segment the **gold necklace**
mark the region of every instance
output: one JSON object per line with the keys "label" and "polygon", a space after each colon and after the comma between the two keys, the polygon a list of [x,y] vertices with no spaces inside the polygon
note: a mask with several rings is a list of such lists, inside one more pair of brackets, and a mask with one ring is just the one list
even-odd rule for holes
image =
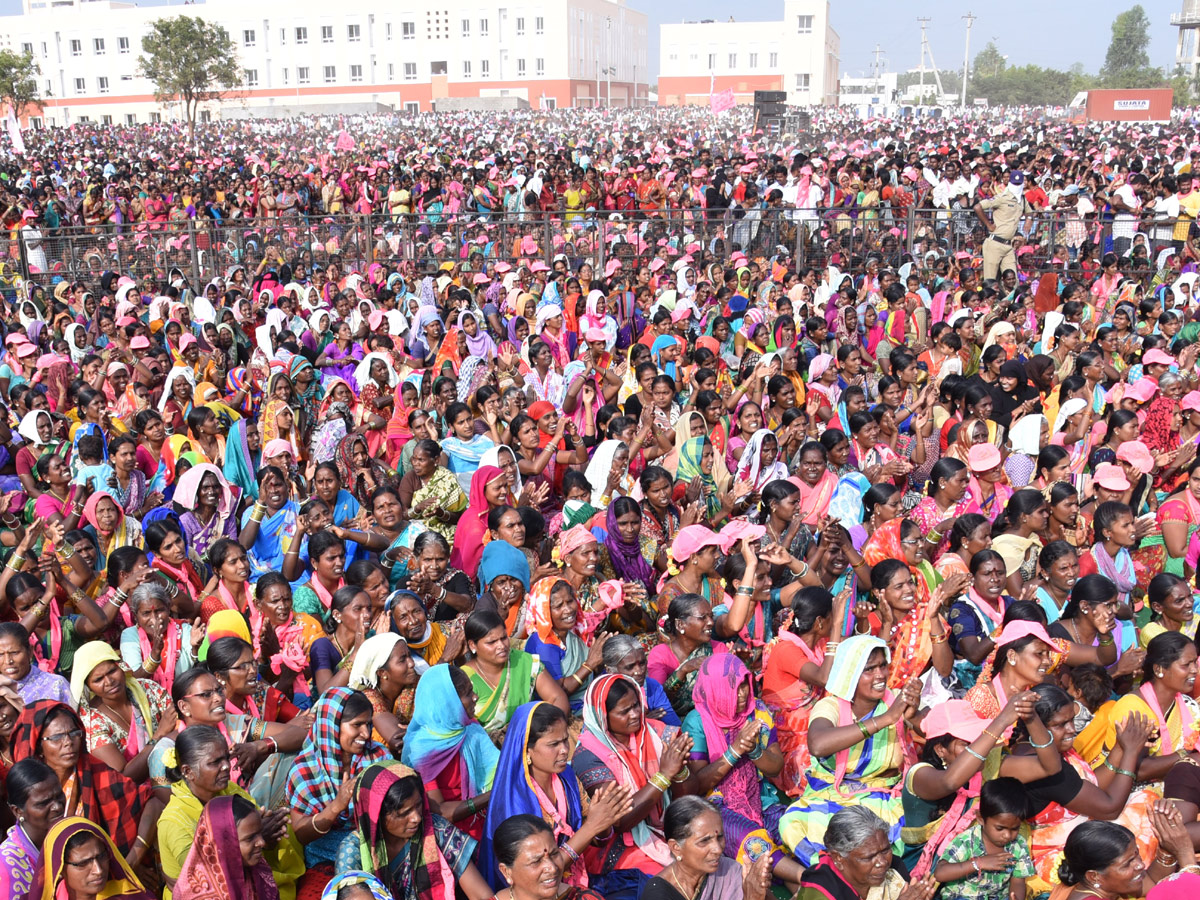
{"label": "gold necklace", "polygon": [[697,897],[704,882],[704,878],[702,877],[695,891],[689,894],[683,887],[677,876],[676,866],[672,866],[671,877],[675,884],[680,894],[689,900],[693,900]]}
{"label": "gold necklace", "polygon": [[131,731],[131,722],[127,720],[106,703],[102,703],[101,705],[103,709],[109,716],[111,718],[115,717],[117,723],[128,731]]}

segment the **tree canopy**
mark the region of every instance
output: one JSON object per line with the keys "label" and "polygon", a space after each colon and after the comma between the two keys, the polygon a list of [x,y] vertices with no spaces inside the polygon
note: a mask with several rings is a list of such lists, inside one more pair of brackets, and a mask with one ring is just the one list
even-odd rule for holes
{"label": "tree canopy", "polygon": [[159,19],[151,23],[151,33],[142,38],[142,54],[138,61],[138,71],[155,85],[155,98],[160,102],[182,102],[190,132],[194,137],[196,113],[201,102],[220,99],[241,82],[243,75],[238,63],[236,48],[225,28],[197,17],[179,16]]}
{"label": "tree canopy", "polygon": [[11,107],[18,119],[28,106],[37,104],[40,98],[36,77],[41,69],[30,54],[21,54],[5,49],[0,51],[0,99]]}

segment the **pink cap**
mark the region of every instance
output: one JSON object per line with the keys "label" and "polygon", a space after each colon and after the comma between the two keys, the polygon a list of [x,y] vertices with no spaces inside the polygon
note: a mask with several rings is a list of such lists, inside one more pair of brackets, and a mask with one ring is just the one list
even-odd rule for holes
{"label": "pink cap", "polygon": [[181,336],[179,343],[179,347],[180,351],[198,343],[194,335],[190,333],[186,333]]}
{"label": "pink cap", "polygon": [[611,277],[611,275],[622,267],[622,263],[620,259],[612,258],[608,260],[605,266],[605,277]]}
{"label": "pink cap", "polygon": [[990,443],[980,443],[971,447],[968,453],[968,461],[971,472],[980,473],[989,471],[1001,465],[1001,453],[995,445]]}
{"label": "pink cap", "polygon": [[995,640],[996,647],[1001,647],[1015,642],[1023,638],[1033,636],[1049,646],[1053,646],[1052,640],[1041,623],[1024,620],[1014,620],[1005,625],[1000,635]]}
{"label": "pink cap", "polygon": [[1151,472],[1154,467],[1154,458],[1145,442],[1139,441],[1126,441],[1119,446],[1116,452],[1116,457],[1118,461],[1128,462],[1144,474]]}
{"label": "pink cap", "polygon": [[1161,350],[1154,348],[1144,354],[1142,361],[1143,365],[1154,364],[1160,364],[1169,366],[1177,364],[1175,358],[1166,353]]}
{"label": "pink cap", "polygon": [[977,739],[989,725],[988,720],[979,718],[976,714],[972,705],[967,700],[950,700],[933,705],[920,726],[926,737],[930,739],[947,735],[970,743]]}
{"label": "pink cap", "polygon": [[477,285],[490,283],[491,279],[484,273],[478,273],[473,276],[472,283]]}
{"label": "pink cap", "polygon": [[706,546],[721,546],[721,539],[715,532],[703,525],[692,525],[683,528],[678,532],[672,545],[672,554],[676,562],[682,562]]}
{"label": "pink cap", "polygon": [[150,342],[148,338],[142,335],[137,335],[132,338],[130,342],[130,348],[134,350],[146,349],[150,347]]}
{"label": "pink cap", "polygon": [[1129,489],[1130,484],[1122,468],[1118,465],[1111,463],[1100,463],[1094,472],[1093,479],[1095,483],[1109,490],[1122,491]]}
{"label": "pink cap", "polygon": [[1124,397],[1135,399],[1140,402],[1147,402],[1154,396],[1157,391],[1157,387],[1151,380],[1143,378],[1132,384],[1126,386]]}
{"label": "pink cap", "polygon": [[287,439],[277,438],[268,442],[263,449],[262,454],[263,459],[276,457],[285,453],[294,453],[294,449],[292,445]]}
{"label": "pink cap", "polygon": [[1181,408],[1184,410],[1200,410],[1200,391],[1191,391],[1184,395],[1181,402]]}
{"label": "pink cap", "polygon": [[766,532],[765,526],[753,524],[744,519],[739,518],[731,521],[724,527],[718,535],[721,541],[720,545],[723,553],[730,554],[744,536],[752,542],[759,540]]}
{"label": "pink cap", "polygon": [[131,316],[126,315],[118,318],[115,322],[116,327],[124,327],[136,323],[137,319]]}
{"label": "pink cap", "polygon": [[652,272],[657,271],[665,267],[666,263],[662,258],[656,258],[650,263],[649,268]]}
{"label": "pink cap", "polygon": [[589,342],[594,341],[607,341],[607,336],[601,328],[588,328],[585,334],[585,340]]}
{"label": "pink cap", "polygon": [[22,342],[13,345],[18,358],[26,358],[39,352],[37,345],[27,342]]}
{"label": "pink cap", "polygon": [[512,270],[512,266],[506,262],[500,262],[495,265],[494,269],[497,274],[504,274]]}
{"label": "pink cap", "polygon": [[550,271],[550,266],[540,260],[531,264],[531,271],[536,273]]}

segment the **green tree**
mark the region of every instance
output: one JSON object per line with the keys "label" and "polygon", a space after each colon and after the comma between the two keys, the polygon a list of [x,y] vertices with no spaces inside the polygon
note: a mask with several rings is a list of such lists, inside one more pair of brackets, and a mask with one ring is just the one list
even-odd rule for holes
{"label": "green tree", "polygon": [[993,41],[989,41],[976,56],[972,70],[972,77],[995,77],[1001,74],[1006,66],[1006,59],[1001,53]]}
{"label": "green tree", "polygon": [[18,119],[28,106],[37,104],[39,97],[36,76],[40,74],[40,69],[31,54],[20,54],[6,49],[0,51],[0,99],[11,107]]}
{"label": "green tree", "polygon": [[1137,81],[1145,78],[1150,67],[1149,49],[1150,41],[1150,21],[1142,5],[1136,5],[1114,17],[1111,28],[1112,35],[1101,74],[1104,80],[1118,86],[1136,86],[1128,83],[1131,79]]}
{"label": "green tree", "polygon": [[241,82],[243,75],[238,63],[236,48],[225,28],[197,17],[179,16],[155,20],[151,25],[151,33],[142,38],[143,55],[138,59],[138,72],[155,84],[155,98],[160,102],[182,102],[190,135],[194,139],[196,113],[201,102],[220,99]]}

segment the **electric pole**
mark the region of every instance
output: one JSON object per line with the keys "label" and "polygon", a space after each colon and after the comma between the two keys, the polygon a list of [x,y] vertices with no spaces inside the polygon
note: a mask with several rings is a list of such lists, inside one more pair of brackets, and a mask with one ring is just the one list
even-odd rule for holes
{"label": "electric pole", "polygon": [[919,86],[918,105],[922,104],[924,96],[923,94],[925,67],[926,39],[926,33],[927,23],[931,20],[930,17],[917,17],[921,30],[921,48]]}
{"label": "electric pole", "polygon": [[873,75],[875,91],[878,93],[881,87],[880,78],[882,70],[881,56],[883,52],[878,42],[873,52],[875,59],[873,65]]}
{"label": "electric pole", "polygon": [[971,11],[961,17],[966,20],[966,37],[964,55],[964,65],[962,91],[962,106],[967,107],[967,93],[969,74],[969,55],[970,33],[973,22],[976,18]]}

